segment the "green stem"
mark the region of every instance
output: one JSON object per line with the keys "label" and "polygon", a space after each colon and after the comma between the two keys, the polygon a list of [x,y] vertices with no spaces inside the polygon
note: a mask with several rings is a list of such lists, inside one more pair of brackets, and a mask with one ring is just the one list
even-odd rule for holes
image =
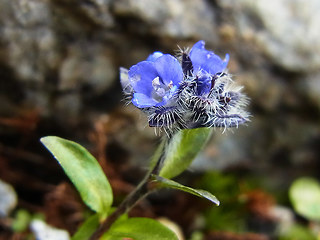
{"label": "green stem", "polygon": [[100,238],[111,226],[120,216],[127,212],[140,200],[146,196],[154,190],[151,183],[152,181],[152,175],[158,175],[162,167],[165,157],[165,153],[166,147],[169,143],[169,138],[164,137],[160,146],[160,149],[157,149],[155,156],[158,159],[153,159],[154,163],[155,163],[152,169],[147,173],[145,177],[133,192],[131,192],[119,206],[116,211],[111,214],[104,222],[102,222],[98,229],[92,235],[89,240],[95,240]]}

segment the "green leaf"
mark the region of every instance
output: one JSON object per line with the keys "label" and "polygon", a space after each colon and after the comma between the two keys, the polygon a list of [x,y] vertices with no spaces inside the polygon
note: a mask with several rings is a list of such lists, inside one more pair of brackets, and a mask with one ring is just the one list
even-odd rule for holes
{"label": "green leaf", "polygon": [[312,178],[304,177],[305,178],[300,178],[294,181],[290,188],[289,193],[290,199],[296,212],[310,220],[320,221],[320,185],[318,181]]}
{"label": "green leaf", "polygon": [[22,232],[28,229],[30,223],[32,219],[32,217],[30,213],[27,210],[23,209],[19,209],[16,213],[15,217],[12,222],[11,227],[12,228],[14,232]]}
{"label": "green leaf", "polygon": [[60,164],[79,192],[82,199],[91,209],[100,214],[100,218],[105,218],[111,206],[113,200],[112,189],[102,169],[97,161],[87,150],[77,143],[54,136],[41,137],[41,141],[49,151],[50,151]]}
{"label": "green leaf", "polygon": [[171,188],[180,190],[206,199],[214,203],[218,206],[220,205],[220,201],[213,195],[210,193],[204,190],[198,189],[194,189],[183,185],[172,180],[161,177],[160,176],[152,175],[152,179],[156,182],[156,187],[159,188]]}
{"label": "green leaf", "polygon": [[90,216],[80,227],[77,231],[72,237],[72,240],[86,240],[90,238],[90,237],[95,231],[99,226],[99,215],[97,214],[93,214],[95,215]]}
{"label": "green leaf", "polygon": [[162,168],[159,175],[166,178],[172,178],[178,175],[188,168],[191,163],[196,156],[204,146],[207,142],[212,132],[212,128],[199,128],[195,129],[190,129],[182,130],[173,135],[169,142],[169,145],[167,146],[165,160]]}
{"label": "green leaf", "polygon": [[109,231],[102,236],[101,240],[121,240],[125,239],[140,240],[178,240],[177,236],[169,229],[165,226],[159,222],[153,219],[145,218],[129,218],[129,219],[117,222],[112,225]]}
{"label": "green leaf", "polygon": [[165,137],[167,136],[164,136],[161,141],[153,155],[150,162],[150,170],[152,170],[155,166],[159,160],[160,159],[162,159],[165,154],[163,153],[165,153],[165,149],[168,142],[168,138]]}

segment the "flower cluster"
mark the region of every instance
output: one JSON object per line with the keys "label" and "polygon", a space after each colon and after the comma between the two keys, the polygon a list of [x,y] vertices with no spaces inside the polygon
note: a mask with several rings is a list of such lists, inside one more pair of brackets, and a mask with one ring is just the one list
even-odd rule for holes
{"label": "flower cluster", "polygon": [[149,126],[163,128],[167,133],[178,129],[189,129],[203,127],[235,127],[248,121],[248,114],[244,109],[248,102],[246,97],[241,91],[241,87],[237,87],[233,82],[230,75],[227,71],[227,67],[229,55],[223,60],[211,51],[205,49],[205,45],[204,41],[199,41],[192,47],[190,51],[182,51],[177,58],[169,54],[164,54],[160,52],[154,52],[145,60],[133,66],[128,70],[124,68],[120,68],[120,78],[124,93],[128,96],[134,105],[148,115]]}

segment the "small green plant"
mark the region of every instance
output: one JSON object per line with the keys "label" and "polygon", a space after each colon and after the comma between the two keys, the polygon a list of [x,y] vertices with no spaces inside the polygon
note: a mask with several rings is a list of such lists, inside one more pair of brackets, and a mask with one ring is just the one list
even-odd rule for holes
{"label": "small green plant", "polygon": [[[295,211],[297,213],[305,218],[310,221],[311,225],[319,225],[320,221],[320,183],[316,179],[309,177],[302,177],[295,180],[290,187],[289,192],[289,197]],[[284,239],[298,239],[305,240],[320,239],[320,231],[313,231],[309,228],[299,224],[295,224],[288,233],[289,237]],[[291,238],[290,236],[295,236]]]}
{"label": "small green plant", "polygon": [[133,66],[128,70],[123,68],[120,69],[120,78],[124,92],[133,104],[148,116],[149,126],[165,132],[162,141],[151,160],[150,168],[145,177],[133,192],[129,194],[119,206],[112,212],[113,194],[108,180],[97,161],[86,149],[74,142],[54,136],[47,136],[40,140],[54,156],[62,167],[79,192],[84,203],[95,212],[79,229],[71,239],[75,240],[97,239],[112,240],[134,239],[139,240],[173,240],[178,239],[174,233],[156,220],[145,218],[129,218],[125,215],[139,200],[155,190],[166,188],[178,189],[206,199],[219,206],[219,201],[216,197],[207,191],[191,188],[171,180],[186,170],[212,134],[212,127],[237,127],[248,120],[248,114],[244,109],[247,103],[245,95],[241,93],[241,88],[235,86],[226,69],[228,63],[229,55],[223,61],[211,51],[205,50],[203,41],[198,41],[189,52],[183,50],[178,58],[158,52],[153,53],[148,59]]}
{"label": "small green plant", "polygon": [[[189,166],[178,164],[184,156],[185,150],[180,154],[181,148],[180,144],[175,143],[175,149],[171,149],[170,154],[161,154],[168,144],[166,139],[159,147],[153,159],[158,158],[155,164],[150,170],[143,181],[139,185],[118,207],[114,212],[110,214],[112,204],[113,196],[111,187],[97,160],[85,149],[80,145],[72,141],[53,136],[49,136],[41,139],[41,141],[54,156],[77,189],[84,203],[96,213],[87,220],[73,237],[72,240],[89,239],[96,239],[102,235],[102,239],[120,239],[131,237],[138,240],[149,239],[150,235],[154,239],[176,239],[174,234],[160,223],[152,219],[142,218],[132,218],[124,219],[120,217],[129,211],[139,200],[155,190],[163,188],[172,188],[187,192],[207,199],[219,206],[219,200],[210,193],[205,191],[184,186],[163,176],[175,177]],[[202,138],[199,138],[199,130],[185,130],[178,133],[185,135],[182,142],[186,141],[191,144],[184,149],[194,157],[199,148],[193,148],[194,144],[199,145],[200,140],[204,145],[210,134],[210,129],[200,129],[207,130],[207,134],[201,133]],[[182,141],[180,136],[173,136],[169,141]],[[149,226],[147,232],[145,228],[141,228],[140,223],[143,226]],[[162,172],[162,165],[167,166],[166,170]],[[192,139],[197,141],[192,144]],[[167,165],[162,164],[167,162]]]}
{"label": "small green plant", "polygon": [[289,195],[291,201],[296,212],[301,215],[310,220],[320,222],[320,186],[319,182],[315,179],[308,177],[298,178],[298,179],[294,181],[290,188]]}

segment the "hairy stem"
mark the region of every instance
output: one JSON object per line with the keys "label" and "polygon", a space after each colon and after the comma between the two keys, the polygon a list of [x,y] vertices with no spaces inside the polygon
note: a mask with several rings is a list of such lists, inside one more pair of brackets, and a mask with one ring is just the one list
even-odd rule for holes
{"label": "hairy stem", "polygon": [[153,159],[154,165],[152,169],[147,173],[145,177],[133,192],[131,192],[119,206],[116,211],[111,214],[104,222],[102,222],[98,229],[92,235],[89,240],[95,240],[100,238],[111,226],[120,216],[127,212],[140,200],[146,196],[154,190],[151,183],[152,181],[152,175],[158,175],[162,167],[165,157],[165,153],[166,147],[169,143],[169,138],[164,137],[160,146],[155,155],[157,159]]}

